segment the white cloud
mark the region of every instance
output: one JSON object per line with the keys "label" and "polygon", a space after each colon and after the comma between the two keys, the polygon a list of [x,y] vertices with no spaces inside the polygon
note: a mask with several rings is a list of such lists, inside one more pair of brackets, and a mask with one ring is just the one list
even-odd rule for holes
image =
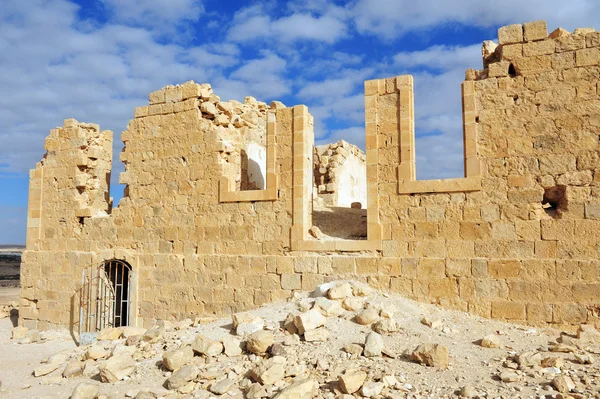
{"label": "white cloud", "polygon": [[389,39],[414,31],[421,31],[447,24],[457,23],[485,27],[489,26],[524,22],[542,19],[546,19],[550,30],[560,26],[570,29],[587,25],[595,25],[600,15],[600,4],[595,0],[574,0],[567,2],[563,0],[511,0],[497,1],[463,0],[450,1],[442,0],[358,0],[350,9],[359,32],[373,34]]}
{"label": "white cloud", "polygon": [[287,43],[302,40],[315,41],[332,44],[347,36],[348,32],[344,14],[340,12],[338,8],[330,6],[325,10],[321,7],[312,8],[310,11],[317,9],[322,10],[321,15],[316,15],[312,12],[297,11],[289,15],[278,18],[273,18],[268,15],[264,7],[256,5],[243,9],[235,14],[232,26],[227,35],[228,39],[237,42],[248,42],[258,39],[264,39]]}
{"label": "white cloud", "polygon": [[204,9],[202,2],[198,0],[101,0],[105,5],[109,13],[116,21],[137,24],[145,26],[153,26],[161,28],[165,30],[170,30],[169,24],[177,23],[183,21],[197,21]]}

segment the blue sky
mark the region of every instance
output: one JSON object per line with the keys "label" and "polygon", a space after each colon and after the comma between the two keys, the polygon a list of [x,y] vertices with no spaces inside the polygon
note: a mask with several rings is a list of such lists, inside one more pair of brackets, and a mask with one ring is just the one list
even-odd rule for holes
{"label": "blue sky", "polygon": [[[315,118],[317,143],[332,142],[343,138],[362,147],[364,142],[363,80],[411,73],[415,78],[417,146],[417,174],[419,179],[454,177],[462,175],[462,144],[460,86],[467,68],[481,68],[480,46],[483,40],[496,39],[498,26],[546,18],[550,31],[559,26],[569,29],[592,26],[600,17],[598,0],[515,0],[493,1],[469,0],[362,0],[346,1],[318,0],[294,1],[150,0],[3,0],[0,9],[0,183],[0,244],[25,242],[28,172],[42,158],[44,137],[66,117],[96,123],[115,132],[114,183],[123,169],[117,158],[122,146],[119,138],[136,106],[147,104],[147,95],[158,88],[191,80],[210,83],[222,99],[239,99],[249,94],[263,101],[280,100],[288,105],[306,104]],[[123,189],[113,183],[112,194],[118,201]]]}

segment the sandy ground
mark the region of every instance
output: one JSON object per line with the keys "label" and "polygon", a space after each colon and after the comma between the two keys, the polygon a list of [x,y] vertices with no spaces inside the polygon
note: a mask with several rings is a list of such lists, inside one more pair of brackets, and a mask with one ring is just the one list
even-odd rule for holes
{"label": "sandy ground", "polygon": [[[395,359],[387,357],[349,359],[341,348],[350,343],[363,344],[372,327],[357,324],[353,319],[354,313],[344,313],[341,317],[329,316],[325,327],[331,332],[331,338],[326,342],[301,342],[293,347],[293,355],[288,358],[288,362],[305,362],[312,375],[319,375],[323,397],[330,394],[328,384],[336,381],[340,373],[347,368],[356,367],[368,370],[370,379],[376,380],[384,375],[393,375],[410,386],[414,394],[396,397],[427,398],[457,397],[456,393],[465,385],[471,385],[488,398],[551,398],[557,394],[548,386],[557,371],[519,371],[520,381],[513,383],[500,382],[498,378],[499,373],[508,369],[505,362],[513,356],[528,351],[540,351],[546,356],[557,356],[566,359],[565,366],[557,372],[570,373],[577,382],[581,375],[588,376],[594,385],[600,376],[598,365],[600,348],[597,344],[589,353],[597,362],[592,366],[575,364],[573,353],[550,353],[548,345],[560,337],[560,332],[552,329],[541,330],[478,318],[465,313],[441,309],[433,305],[423,305],[398,296],[376,293],[368,299],[367,306],[392,308],[396,310],[393,317],[400,326],[400,331],[384,336],[385,348],[398,355]],[[78,383],[92,381],[100,386],[100,393],[121,399],[127,393],[134,394],[142,388],[160,390],[168,374],[160,367],[163,350],[191,342],[198,333],[218,340],[231,333],[231,319],[227,317],[211,323],[171,332],[157,345],[155,354],[147,359],[138,360],[136,371],[131,379],[113,384],[101,384],[97,376],[60,379],[64,366],[46,377],[34,378],[31,373],[45,357],[63,351],[74,358],[81,355],[86,348],[77,348],[67,331],[49,333],[50,340],[31,344],[17,344],[9,339],[12,323],[8,319],[0,320],[0,379],[2,383],[1,398],[67,398]],[[305,299],[300,302],[287,302],[267,305],[252,312],[265,320],[267,328],[274,332],[276,342],[282,342],[288,334],[278,327],[290,312],[299,312],[299,308],[310,306],[310,300]],[[423,343],[435,343],[447,346],[450,352],[450,367],[446,369],[432,368],[413,363],[401,355]],[[253,360],[246,355],[233,360],[222,355],[201,366],[221,370],[223,376],[232,371],[232,361],[251,366]],[[504,347],[492,349],[480,347],[476,342],[488,334],[498,334]],[[431,328],[420,323],[423,317],[443,322],[440,328]]]}

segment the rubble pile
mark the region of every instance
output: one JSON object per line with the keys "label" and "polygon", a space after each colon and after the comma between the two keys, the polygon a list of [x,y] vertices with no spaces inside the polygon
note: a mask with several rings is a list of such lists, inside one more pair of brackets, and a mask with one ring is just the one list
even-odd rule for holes
{"label": "rubble pile", "polygon": [[[466,315],[474,321],[468,325],[452,325],[452,319],[443,319],[422,310],[428,305],[404,307],[394,297],[377,292],[362,282],[339,282],[326,283],[312,293],[297,293],[288,303],[271,305],[257,311],[234,314],[228,322],[208,317],[176,322],[161,321],[149,329],[131,327],[111,328],[101,331],[92,344],[79,346],[74,350],[54,353],[30,371],[41,384],[73,384],[71,398],[117,398],[110,386],[126,391],[125,397],[139,398],[261,399],[266,398],[288,399],[415,398],[600,398],[598,356],[600,352],[600,332],[592,326],[582,325],[576,335],[544,333],[505,324],[507,331],[488,330],[487,321]],[[12,330],[13,343],[29,344],[53,337],[18,326]],[[471,342],[464,335],[472,334],[473,326],[488,333]],[[480,376],[476,381],[471,378],[471,371]],[[519,336],[518,346],[512,335]]]}

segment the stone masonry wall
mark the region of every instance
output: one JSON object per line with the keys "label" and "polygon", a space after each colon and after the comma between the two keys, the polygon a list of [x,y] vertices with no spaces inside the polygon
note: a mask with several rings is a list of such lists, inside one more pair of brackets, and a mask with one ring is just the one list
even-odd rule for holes
{"label": "stone masonry wall", "polygon": [[[365,82],[369,235],[365,243],[304,243],[310,223],[307,186],[311,180],[312,120],[305,106],[261,108],[274,116],[268,122],[277,139],[267,154],[275,156],[275,175],[252,201],[221,202],[219,184],[226,171],[226,139],[239,128],[208,87],[190,82],[151,93],[149,105],[135,109],[135,117],[121,136],[126,145],[121,157],[127,167],[120,181],[127,184],[126,197],[111,211],[107,180],[112,148],[110,133],[70,119],[52,132],[46,143],[47,156],[31,173],[27,246],[22,265],[21,324],[43,328],[76,324],[81,271],[109,259],[124,259],[132,266],[135,277],[132,324],[149,325],[158,319],[179,319],[206,313],[228,313],[287,298],[294,290],[314,288],[317,284],[339,278],[353,278],[416,299],[489,317],[537,325],[571,325],[584,322],[597,323],[600,300],[600,236],[600,175],[599,158],[600,98],[600,34],[589,30],[555,31],[548,37],[545,22],[506,26],[499,30],[499,45],[487,56],[484,71],[468,70],[462,87],[465,142],[465,179],[414,181],[414,106],[411,76]],[[217,111],[208,116],[207,106]]]}

